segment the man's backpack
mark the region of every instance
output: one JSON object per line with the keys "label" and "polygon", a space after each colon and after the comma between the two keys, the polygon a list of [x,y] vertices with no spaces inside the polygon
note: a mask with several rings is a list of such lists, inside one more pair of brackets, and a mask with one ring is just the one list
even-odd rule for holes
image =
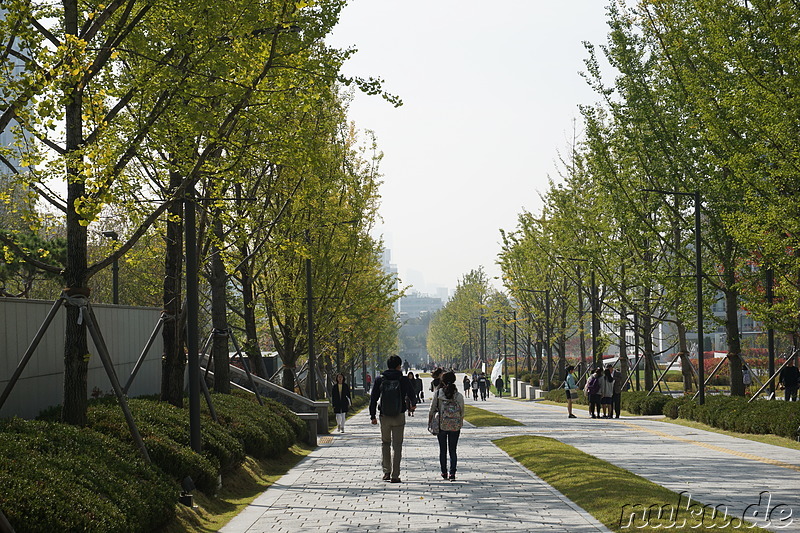
{"label": "man's backpack", "polygon": [[400,380],[396,380],[382,379],[380,387],[380,403],[379,408],[382,415],[391,416],[396,416],[402,413],[402,405],[403,401]]}
{"label": "man's backpack", "polygon": [[461,410],[459,405],[455,398],[451,399],[447,399],[442,391],[438,399],[440,405],[439,409],[440,413],[439,422],[439,427],[441,431],[459,431],[462,426]]}

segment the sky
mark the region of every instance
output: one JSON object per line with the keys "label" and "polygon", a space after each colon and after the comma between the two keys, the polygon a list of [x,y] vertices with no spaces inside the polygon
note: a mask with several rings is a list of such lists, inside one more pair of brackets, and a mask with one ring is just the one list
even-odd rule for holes
{"label": "sky", "polygon": [[405,104],[397,109],[379,97],[357,94],[348,114],[359,130],[373,130],[383,157],[379,235],[382,234],[403,285],[434,296],[437,286],[453,290],[464,275],[481,266],[499,289],[497,258],[501,248],[500,229],[514,231],[520,212],[539,212],[549,179],[559,180],[559,153],[568,153],[582,126],[578,105],[595,103],[598,99],[580,75],[588,54],[582,42],[603,45],[607,40],[606,0],[507,0],[499,3],[482,0],[350,0],[329,43],[337,47],[355,47],[359,51],[344,65],[344,75],[383,78],[385,90],[400,97]]}

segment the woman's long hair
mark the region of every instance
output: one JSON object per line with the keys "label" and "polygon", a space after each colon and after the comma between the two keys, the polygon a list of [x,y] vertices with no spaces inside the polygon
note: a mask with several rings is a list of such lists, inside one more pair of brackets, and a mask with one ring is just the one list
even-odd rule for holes
{"label": "woman's long hair", "polygon": [[450,371],[442,374],[441,380],[444,385],[445,398],[452,399],[457,391],[457,388],[455,384],[456,376],[454,372]]}
{"label": "woman's long hair", "polygon": [[612,375],[612,369],[607,367],[604,371],[604,375],[605,375],[607,381],[612,382],[614,381],[614,379]]}

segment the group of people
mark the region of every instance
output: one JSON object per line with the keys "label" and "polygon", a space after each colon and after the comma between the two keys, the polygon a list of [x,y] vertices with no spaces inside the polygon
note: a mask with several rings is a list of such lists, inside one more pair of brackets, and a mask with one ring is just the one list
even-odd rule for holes
{"label": "group of people", "polygon": [[[402,359],[398,356],[391,356],[387,361],[387,369],[376,379],[370,395],[369,415],[371,423],[377,425],[380,421],[383,480],[393,483],[401,483],[400,470],[406,415],[412,416],[422,396],[417,387],[417,375],[413,379],[411,371],[407,376],[402,373]],[[431,388],[432,393],[428,415],[428,425],[432,433],[436,434],[439,444],[441,475],[443,479],[455,480],[457,464],[457,445],[464,416],[464,396],[458,392],[455,383],[456,377],[454,372],[437,369],[432,372],[433,382]]]}
{"label": "group of people", "polygon": [[[479,394],[482,401],[486,401],[489,394],[489,381],[484,372],[474,372],[471,381],[468,375],[465,375],[463,382],[464,395],[468,396],[471,392],[474,400],[477,401]],[[494,384],[497,392],[497,396],[501,397],[504,390],[504,381],[502,376],[498,376],[496,379]]]}
{"label": "group of people", "polygon": [[[584,389],[589,400],[589,411],[591,418],[619,418],[621,410],[621,395],[626,377],[619,370],[615,370],[612,364],[607,364],[605,368],[596,367],[585,383]],[[573,401],[578,398],[578,388],[574,365],[569,365],[566,370],[567,374],[564,381],[564,387],[566,392],[568,413],[568,418],[577,418],[573,413]]]}

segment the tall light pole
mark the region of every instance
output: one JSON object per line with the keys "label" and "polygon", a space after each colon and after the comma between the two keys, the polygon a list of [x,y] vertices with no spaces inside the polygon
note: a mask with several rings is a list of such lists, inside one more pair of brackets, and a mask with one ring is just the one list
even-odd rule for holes
{"label": "tall light pole", "polygon": [[[112,265],[112,304],[119,304],[119,265],[118,258],[114,257]],[[112,239],[116,243],[119,237],[117,231],[105,231],[101,233],[104,237]]]}
{"label": "tall light pole", "polygon": [[[312,270],[312,266],[309,249],[309,254],[305,260],[305,274],[307,307],[308,365],[307,393],[309,398],[313,401],[317,400],[316,366],[314,340],[313,296]],[[306,244],[310,243],[310,233],[308,229],[305,232]]]}
{"label": "tall light pole", "polygon": [[[550,378],[552,370],[551,337],[550,326],[550,306],[549,289],[540,290],[520,288],[521,291],[536,293],[545,293],[545,329],[547,361],[546,362],[546,388],[543,387],[543,390],[550,390]],[[540,377],[540,384],[542,384],[541,375]]]}
{"label": "tall light pole", "polygon": [[[315,329],[314,327],[313,284],[312,265],[310,245],[311,242],[309,229],[305,229],[305,240],[307,245],[309,245],[308,254],[305,260],[305,276],[307,308],[306,309],[307,313],[308,357],[308,377],[307,381],[308,397],[313,401],[317,400],[316,361],[314,342]],[[354,220],[341,221],[322,225],[317,227],[329,227],[348,224],[357,224],[361,219],[352,219]]]}
{"label": "tall light pole", "polygon": [[642,191],[649,192],[654,192],[666,195],[670,195],[689,196],[693,198],[694,204],[695,270],[697,330],[698,346],[698,379],[699,383],[698,400],[699,404],[704,404],[705,397],[704,360],[704,324],[703,309],[702,276],[701,231],[701,196],[699,190],[694,191],[693,193],[655,189],[642,189]]}

